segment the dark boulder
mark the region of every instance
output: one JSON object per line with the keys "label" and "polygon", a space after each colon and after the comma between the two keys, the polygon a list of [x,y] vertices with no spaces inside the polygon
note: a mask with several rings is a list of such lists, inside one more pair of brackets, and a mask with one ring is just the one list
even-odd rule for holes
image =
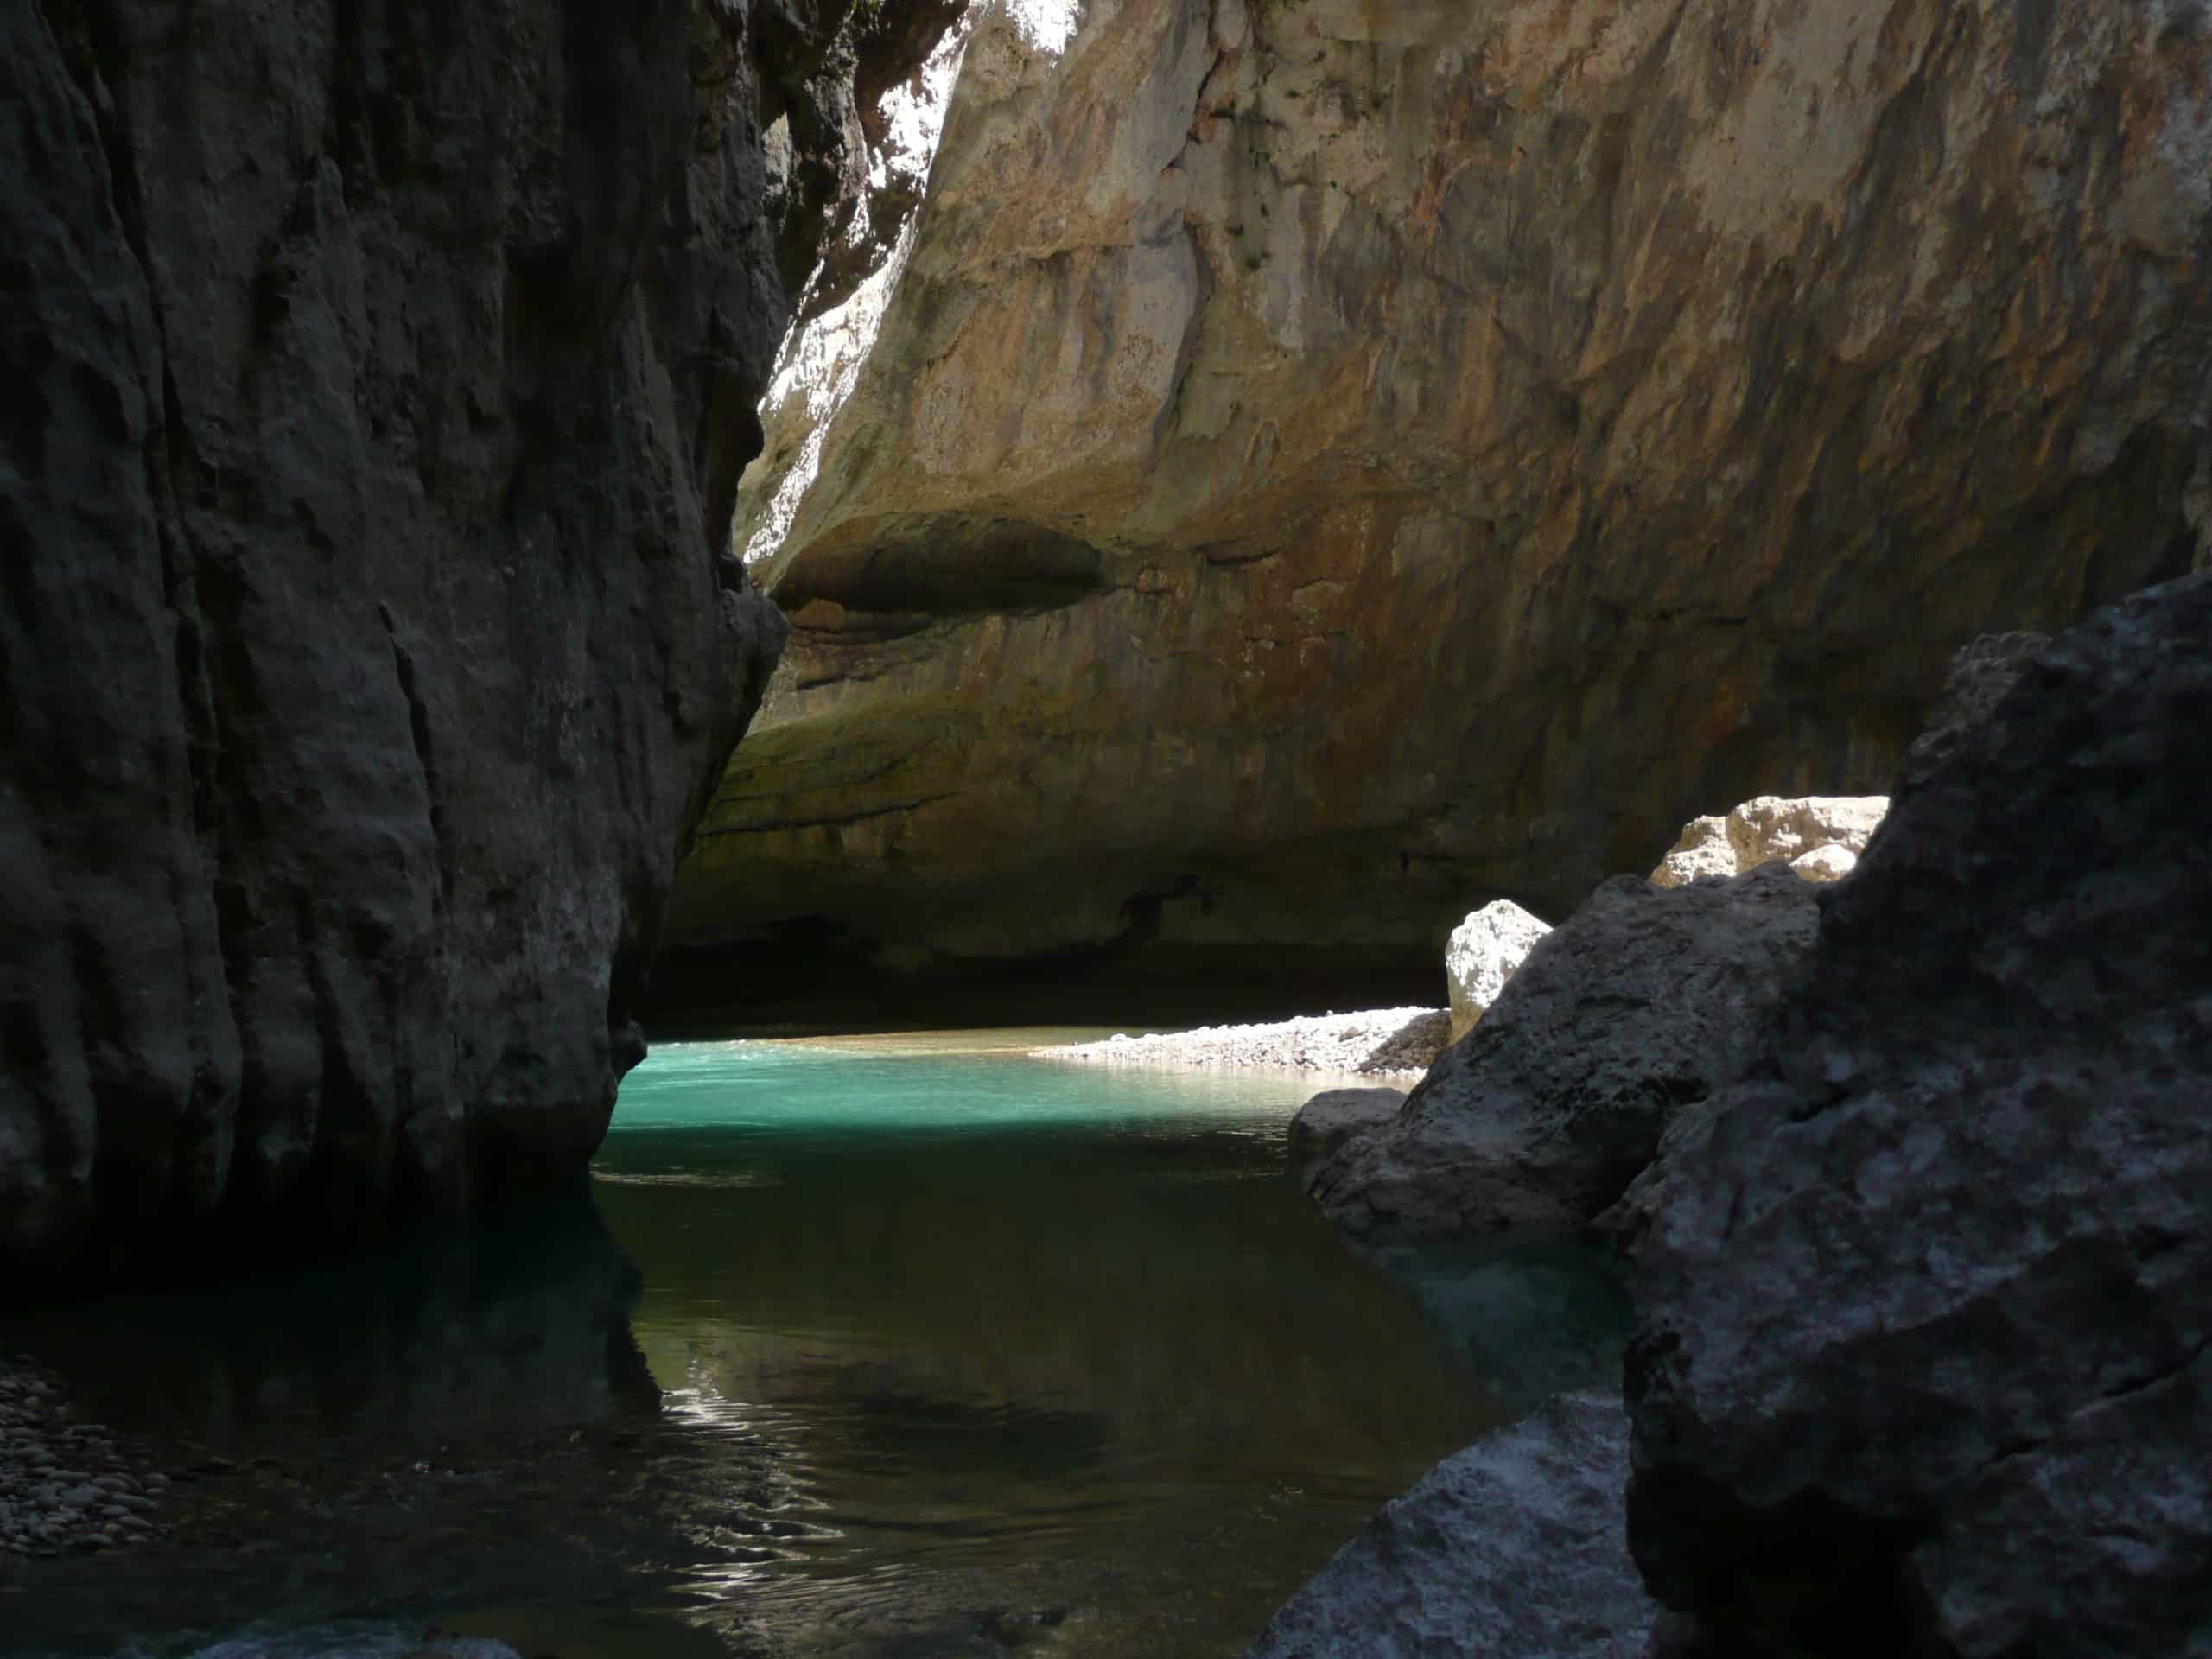
{"label": "dark boulder", "polygon": [[1823,893],[1818,945],[1700,1144],[1683,1149],[1645,1245],[1641,1322],[1626,1364],[1635,1462],[1629,1505],[1633,1549],[1653,1592],[1690,1620],[1681,1653],[2171,1656],[2212,1653],[2212,577],[2193,577],[2139,594],[2069,631],[2036,656],[1986,717],[1907,779],[1855,875]]}
{"label": "dark boulder", "polygon": [[1538,941],[1472,1032],[1446,1050],[1393,1117],[1346,1129],[1305,1173],[1308,1191],[1334,1220],[1351,1232],[1403,1236],[1488,1232],[1516,1226],[1579,1229],[1608,1209],[1654,1158],[1670,1124],[1733,1078],[1764,1015],[1796,971],[1814,936],[1816,887],[1778,863],[1741,875],[1662,888],[1636,876],[1606,881],[1573,917]]}
{"label": "dark boulder", "polygon": [[1245,1659],[1620,1659],[1637,1651],[1654,1612],[1625,1550],[1619,1495],[1626,1471],[1626,1427],[1618,1395],[1591,1393],[1558,1396],[1529,1418],[1443,1460],[1408,1492],[1391,1502],[1272,1618]]}

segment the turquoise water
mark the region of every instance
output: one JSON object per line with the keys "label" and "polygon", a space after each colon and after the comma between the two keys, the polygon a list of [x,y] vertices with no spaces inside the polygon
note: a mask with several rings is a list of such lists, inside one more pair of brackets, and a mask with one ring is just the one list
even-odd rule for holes
{"label": "turquoise water", "polygon": [[1480,1430],[1609,1368],[1623,1306],[1604,1268],[1571,1249],[1371,1261],[1349,1251],[1287,1178],[1283,1132],[1312,1079],[1105,1071],[1036,1061],[976,1036],[884,1046],[719,1043],[664,1046],[626,1082],[587,1207],[495,1239],[155,1303],[117,1305],[41,1332],[34,1348],[102,1414],[171,1462],[219,1455],[236,1466],[182,1486],[185,1541],[129,1555],[37,1564],[0,1610],[31,1650],[192,1652],[227,1639],[223,1659],[313,1648],[396,1655],[419,1640],[534,1655],[1235,1655],[1274,1608],[1386,1498]]}

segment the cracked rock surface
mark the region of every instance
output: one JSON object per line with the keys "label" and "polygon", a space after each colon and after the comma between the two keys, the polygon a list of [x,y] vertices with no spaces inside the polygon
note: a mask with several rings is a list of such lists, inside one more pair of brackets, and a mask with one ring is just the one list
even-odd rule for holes
{"label": "cracked rock surface", "polygon": [[1634,1433],[1631,1542],[1654,1594],[1690,1618],[1674,1653],[2173,1656],[2212,1652],[2212,780],[2201,750],[2212,722],[2212,575],[2142,593],[2068,632],[2034,655],[1989,709],[1912,767],[1855,874],[1820,894],[1821,927],[1804,976],[1770,1018],[1743,1079],[1722,1097],[1707,1138],[1679,1151],[1643,1247],[1641,1319],[1625,1368]]}

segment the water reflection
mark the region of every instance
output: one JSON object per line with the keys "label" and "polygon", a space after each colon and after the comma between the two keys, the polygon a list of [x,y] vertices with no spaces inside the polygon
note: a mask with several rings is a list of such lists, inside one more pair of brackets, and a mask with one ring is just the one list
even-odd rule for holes
{"label": "water reflection", "polygon": [[1297,1081],[1100,1072],[987,1054],[877,1054],[704,1044],[660,1053],[626,1092],[589,1198],[353,1263],[44,1311],[9,1332],[164,1469],[208,1471],[177,1488],[171,1544],[0,1571],[0,1653],[189,1655],[228,1640],[222,1659],[306,1651],[336,1629],[364,1656],[475,1641],[566,1659],[660,1656],[1203,1655],[1232,1653],[1377,1504],[1475,1433],[1611,1360],[1621,1306],[1605,1270],[1572,1252],[1363,1259],[1349,1252],[1284,1175],[1283,1126],[1306,1088]]}
{"label": "water reflection", "polygon": [[[123,1552],[41,1560],[0,1572],[0,1652],[188,1654],[245,1629],[226,1653],[292,1650],[302,1640],[365,1652],[418,1648],[432,1618],[453,1607],[537,1599],[554,1583],[570,1599],[633,1595],[633,1561],[666,1558],[666,1529],[639,1493],[663,1429],[658,1393],[630,1328],[640,1280],[585,1192],[569,1201],[515,1213],[472,1232],[441,1235],[333,1264],[36,1309],[11,1317],[4,1340],[60,1376],[79,1421],[105,1421],[151,1466],[175,1478],[159,1513],[169,1540]],[[341,1614],[369,1623],[328,1628]]]}
{"label": "water reflection", "polygon": [[1385,1499],[1535,1391],[1579,1384],[1614,1335],[1604,1270],[1577,1258],[1366,1262],[1353,1255],[1285,1178],[1284,1123],[1309,1086],[1298,1080],[1087,1071],[986,1055],[883,1058],[698,1046],[663,1057],[600,1159],[601,1204],[647,1276],[635,1329],[674,1412],[709,1422],[725,1414],[772,1446],[805,1525],[760,1544],[762,1559],[700,1574],[700,1592],[741,1586],[794,1652],[878,1656],[1031,1650],[1071,1655],[1230,1653]]}
{"label": "water reflection", "polygon": [[1414,1292],[1433,1325],[1461,1351],[1494,1402],[1512,1417],[1522,1416],[1555,1393],[1618,1382],[1622,1345],[1632,1322],[1632,1301],[1614,1254],[1582,1238],[1556,1237],[1358,1247],[1359,1254]]}
{"label": "water reflection", "polygon": [[471,1230],[419,1236],[343,1261],[245,1275],[211,1285],[121,1294],[80,1306],[34,1309],[13,1328],[66,1376],[81,1414],[130,1421],[143,1435],[188,1437],[217,1454],[273,1433],[434,1446],[494,1425],[499,1433],[653,1414],[658,1393],[629,1328],[642,1284],[636,1266],[615,1242],[586,1191]]}

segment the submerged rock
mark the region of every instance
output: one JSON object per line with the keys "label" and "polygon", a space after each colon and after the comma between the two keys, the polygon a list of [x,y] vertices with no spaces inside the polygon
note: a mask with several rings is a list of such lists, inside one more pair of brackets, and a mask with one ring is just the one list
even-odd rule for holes
{"label": "submerged rock", "polygon": [[1627,1427],[1617,1394],[1587,1393],[1558,1396],[1527,1419],[1445,1459],[1405,1494],[1385,1505],[1370,1523],[1270,1619],[1245,1659],[1616,1659],[1637,1653],[1655,1612],[1626,1551],[1620,1493],[1627,1473]]}
{"label": "submerged rock", "polygon": [[2034,658],[1986,715],[1907,783],[1853,879],[1821,894],[1819,943],[1701,1142],[1682,1152],[1645,1245],[1641,1322],[1626,1368],[1636,1452],[1630,1509],[1635,1554],[1656,1593],[1700,1626],[1682,1651],[1728,1653],[2170,1656],[2212,1649],[2212,576],[2144,593],[2064,634]]}
{"label": "submerged rock", "polygon": [[1513,902],[1501,899],[1468,915],[1446,942],[1446,965],[1452,1019],[1451,1040],[1457,1041],[1472,1029],[1539,940],[1551,931],[1550,925]]}
{"label": "submerged rock", "polygon": [[1390,1122],[1351,1139],[1310,1173],[1307,1189],[1331,1217],[1353,1232],[1450,1233],[1520,1226],[1581,1227],[1607,1208],[1652,1160],[1669,1124],[1734,1077],[1765,1014],[1795,974],[1815,936],[1817,889],[1777,864],[1745,875],[1666,889],[1630,876],[1605,882],[1583,908],[1540,942],[1475,1029],[1441,1056]]}
{"label": "submerged rock", "polygon": [[1726,815],[1700,817],[1690,822],[1649,879],[1656,885],[1673,887],[1702,877],[1736,875],[1775,862],[1785,863],[1807,880],[1833,881],[1849,873],[1889,807],[1888,797],[1784,798],[1764,795],[1739,804]]}

